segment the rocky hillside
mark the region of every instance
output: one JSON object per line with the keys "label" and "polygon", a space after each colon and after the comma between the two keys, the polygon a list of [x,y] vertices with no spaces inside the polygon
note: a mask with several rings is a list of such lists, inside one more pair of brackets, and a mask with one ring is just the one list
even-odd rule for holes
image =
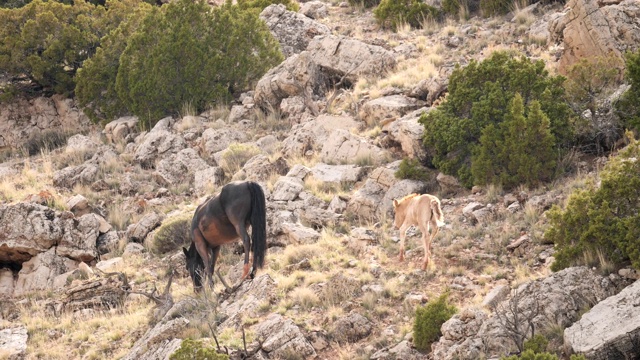
{"label": "rocky hillside", "polygon": [[[544,335],[550,344],[545,348],[565,359],[574,351],[591,359],[634,358],[640,355],[637,301],[639,289],[635,272],[625,269],[609,275],[586,267],[575,267],[552,273],[553,245],[542,241],[547,222],[544,212],[554,204],[563,205],[569,194],[597,176],[607,157],[575,157],[576,171],[544,187],[506,192],[496,186],[463,188],[455,178],[433,171],[427,181],[399,179],[395,176],[402,159],[423,157],[421,114],[439,104],[447,92],[448,78],[455,65],[483,59],[496,50],[511,50],[545,62],[550,72],[560,72],[579,58],[611,54],[617,56],[640,45],[640,8],[637,1],[570,0],[566,6],[538,4],[517,9],[503,17],[425,24],[425,29],[380,30],[370,10],[321,0],[302,3],[298,14],[273,4],[260,14],[282,46],[286,61],[269,71],[252,90],[230,106],[161,120],[149,131],[139,132],[136,117],[121,118],[102,126],[92,125],[70,98],[39,98],[0,105],[0,146],[3,150],[0,174],[0,359],[166,359],[177,350],[195,346],[189,339],[238,359],[462,359],[497,358],[520,352],[531,331]],[[268,249],[265,268],[230,294],[219,280],[212,291],[194,294],[181,247],[189,244],[185,228],[197,206],[231,180],[256,180],[266,192]],[[418,229],[408,230],[406,260],[399,262],[399,233],[393,227],[393,200],[414,192],[434,194],[441,198],[445,222],[434,242],[430,267],[421,271],[423,253]],[[426,350],[417,350],[412,331],[417,309],[444,294],[458,312],[441,327],[442,336]],[[242,269],[241,245],[226,245],[217,266],[227,283],[238,282]]]}

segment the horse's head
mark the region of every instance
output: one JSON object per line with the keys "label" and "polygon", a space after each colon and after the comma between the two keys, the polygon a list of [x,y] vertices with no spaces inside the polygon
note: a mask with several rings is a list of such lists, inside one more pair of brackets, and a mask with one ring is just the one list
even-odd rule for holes
{"label": "horse's head", "polygon": [[198,253],[195,246],[192,242],[188,250],[183,247],[183,251],[185,255],[186,259],[186,267],[193,282],[195,292],[201,291],[202,287],[202,275],[204,271],[204,263],[202,259]]}
{"label": "horse's head", "polygon": [[407,206],[410,202],[409,200],[419,195],[417,194],[410,194],[402,198],[393,200],[393,207],[395,215],[393,224],[394,228],[399,229],[402,225],[406,216]]}

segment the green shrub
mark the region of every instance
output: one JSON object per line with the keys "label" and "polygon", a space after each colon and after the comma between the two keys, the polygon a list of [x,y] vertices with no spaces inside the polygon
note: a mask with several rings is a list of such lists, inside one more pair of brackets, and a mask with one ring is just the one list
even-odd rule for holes
{"label": "green shrub", "polygon": [[470,187],[475,183],[487,182],[485,176],[475,180],[472,173],[472,155],[480,152],[478,147],[485,128],[492,124],[497,130],[506,125],[499,125],[511,116],[509,108],[516,94],[520,94],[523,100],[525,120],[531,121],[529,112],[538,108],[533,102],[538,102],[541,113],[534,116],[537,122],[543,122],[542,113],[548,118],[550,131],[555,140],[554,151],[559,152],[573,144],[573,129],[570,125],[571,110],[564,100],[563,77],[549,75],[542,61],[533,61],[525,57],[517,57],[505,52],[496,52],[482,62],[471,61],[465,68],[456,67],[449,78],[449,93],[446,100],[435,109],[421,116],[419,121],[425,128],[423,138],[429,162],[444,173],[455,176],[466,186]]}
{"label": "green shrub", "polygon": [[206,347],[201,340],[184,339],[180,348],[170,356],[170,360],[228,360],[229,356],[225,354],[220,354],[216,352],[216,350],[210,347]]}
{"label": "green shrub", "polygon": [[79,103],[86,115],[95,122],[102,120],[108,121],[127,114],[128,110],[117,94],[116,87],[116,77],[118,72],[120,57],[125,49],[131,36],[138,28],[143,19],[151,10],[151,6],[140,1],[135,7],[124,2],[113,2],[111,11],[116,6],[123,8],[119,11],[127,14],[119,19],[120,25],[101,40],[101,45],[97,49],[95,55],[85,61],[81,69],[77,71],[75,93]]}
{"label": "green shrub", "polygon": [[108,9],[101,5],[95,6],[88,2],[82,1],[69,2],[69,4],[53,1],[35,0],[22,7],[13,9],[0,9],[0,72],[10,75],[13,84],[23,84],[26,79],[31,87],[23,87],[22,91],[66,94],[71,94],[75,86],[74,79],[76,73],[87,59],[93,55],[102,38],[118,26],[121,21],[141,0],[109,0]]}
{"label": "green shrub", "polygon": [[398,169],[395,173],[395,177],[401,179],[407,179],[425,181],[429,179],[429,174],[426,168],[422,165],[418,159],[405,158],[401,162]]}
{"label": "green shrub", "polygon": [[239,0],[237,2],[241,9],[245,10],[248,9],[255,9],[259,12],[270,5],[275,4],[281,4],[285,5],[287,10],[295,12],[299,11],[299,6],[297,2],[292,0]]}
{"label": "green shrub", "polygon": [[457,311],[456,307],[448,303],[448,293],[445,293],[436,299],[430,301],[423,307],[416,308],[416,317],[414,323],[413,330],[414,346],[420,350],[426,350],[430,348],[431,344],[437,340],[442,335],[440,329],[443,323],[450,319]]}
{"label": "green shrub", "polygon": [[[533,350],[526,350],[519,355],[515,355],[507,357],[502,357],[501,360],[559,360],[558,356],[547,352],[541,353],[534,352]],[[570,356],[570,360],[587,360],[583,355],[576,355],[574,354]]]}
{"label": "green shrub", "polygon": [[156,232],[155,232],[151,246],[151,251],[156,254],[161,255],[168,253],[177,249],[182,246],[190,245],[191,239],[191,235],[190,231],[192,218],[191,214],[184,214],[169,219],[163,222]]}
{"label": "green shrub", "polygon": [[629,51],[625,56],[625,76],[630,86],[629,90],[625,93],[616,105],[616,113],[620,118],[624,127],[627,129],[640,132],[640,48],[634,53]]}
{"label": "green shrub", "polygon": [[541,181],[551,180],[555,167],[554,138],[550,131],[550,121],[542,111],[539,102],[532,101],[526,117],[522,97],[517,93],[509,106],[503,122],[497,125],[491,124],[484,128],[477,148],[472,158],[472,173],[475,183],[481,185],[493,184],[500,185],[506,189],[511,189],[518,185],[523,184],[534,187]]}
{"label": "green shrub", "polygon": [[380,4],[381,0],[348,0],[349,4],[352,6],[363,6],[366,8],[370,8],[376,6]]}
{"label": "green shrub", "polygon": [[406,23],[415,28],[422,28],[422,23],[429,17],[434,18],[438,18],[438,10],[430,5],[426,4],[419,0],[382,0],[378,6],[374,10],[374,15],[377,21],[382,27],[396,30],[401,25]]}
{"label": "green shrub", "polygon": [[536,353],[540,353],[545,352],[549,342],[546,337],[540,334],[537,334],[532,337],[524,342],[524,351],[530,350]]}
{"label": "green shrub", "polygon": [[638,211],[640,204],[640,160],[640,143],[631,137],[630,144],[609,161],[600,174],[600,186],[592,183],[585,189],[578,190],[571,195],[564,210],[555,205],[546,213],[551,225],[544,235],[545,240],[555,244],[556,252],[552,270],[557,271],[576,264],[586,263],[596,253],[599,257],[600,264],[611,262],[615,266],[620,266],[630,262],[634,268],[640,269],[640,215]]}
{"label": "green shrub", "polygon": [[225,5],[212,9],[203,1],[180,0],[152,10],[131,38],[120,58],[115,87],[118,95],[128,109],[140,118],[143,127],[152,127],[159,118],[169,115],[177,115],[184,104],[189,103],[199,112],[218,102],[225,102],[233,95],[246,89],[269,69],[283,59],[279,45],[270,33],[265,23],[259,19],[257,12],[244,10],[228,1]]}

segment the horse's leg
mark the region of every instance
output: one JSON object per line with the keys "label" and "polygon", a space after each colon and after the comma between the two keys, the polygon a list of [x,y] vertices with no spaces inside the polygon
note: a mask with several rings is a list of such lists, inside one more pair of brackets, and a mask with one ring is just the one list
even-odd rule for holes
{"label": "horse's leg", "polygon": [[211,278],[213,282],[215,267],[220,252],[221,246],[215,246],[217,247],[213,247],[211,253]]}
{"label": "horse's leg", "polygon": [[[247,231],[245,223],[241,221],[237,223],[236,228],[237,233],[239,234],[242,239],[243,243],[244,251],[244,261],[243,272],[241,280],[244,280],[248,276],[250,267],[249,258],[250,258],[251,242],[250,237]],[[254,274],[255,268],[252,273],[252,279]]]}
{"label": "horse's leg", "polygon": [[208,280],[211,285],[213,284],[212,267],[212,257],[210,256],[208,244],[207,243],[199,229],[192,230],[193,240],[197,250],[203,261],[205,268],[205,276]]}
{"label": "horse's leg", "polygon": [[428,227],[432,230],[431,231],[430,237],[428,234],[428,240],[425,244],[425,262],[423,270],[427,270],[426,269],[430,261],[431,249],[432,244],[433,240],[438,233],[439,231],[439,227],[437,226],[437,222],[432,218],[429,223]]}
{"label": "horse's leg", "polygon": [[408,230],[408,226],[404,225],[403,224],[400,228],[400,248],[399,261],[404,261],[405,249],[405,243],[406,231]]}

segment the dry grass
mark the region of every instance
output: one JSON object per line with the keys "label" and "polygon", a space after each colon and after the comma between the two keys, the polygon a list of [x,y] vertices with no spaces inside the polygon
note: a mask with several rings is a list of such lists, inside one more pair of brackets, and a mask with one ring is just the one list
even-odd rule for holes
{"label": "dry grass", "polygon": [[437,69],[433,62],[428,58],[414,58],[399,61],[396,69],[385,77],[371,82],[371,80],[359,80],[356,84],[356,94],[360,95],[367,91],[374,100],[382,95],[382,90],[388,87],[396,87],[402,89],[409,89],[416,85],[419,81],[433,77],[437,74]]}
{"label": "dry grass", "polygon": [[[21,314],[20,321],[27,327],[29,335],[27,351],[27,359],[65,359],[74,358],[93,359],[116,358],[124,356],[139,336],[134,329],[146,329],[149,318],[149,312],[152,307],[149,301],[128,301],[123,309],[90,315],[81,319],[69,313],[56,317],[49,313],[42,302],[31,302],[21,308]],[[52,336],[60,337],[52,342]]]}

